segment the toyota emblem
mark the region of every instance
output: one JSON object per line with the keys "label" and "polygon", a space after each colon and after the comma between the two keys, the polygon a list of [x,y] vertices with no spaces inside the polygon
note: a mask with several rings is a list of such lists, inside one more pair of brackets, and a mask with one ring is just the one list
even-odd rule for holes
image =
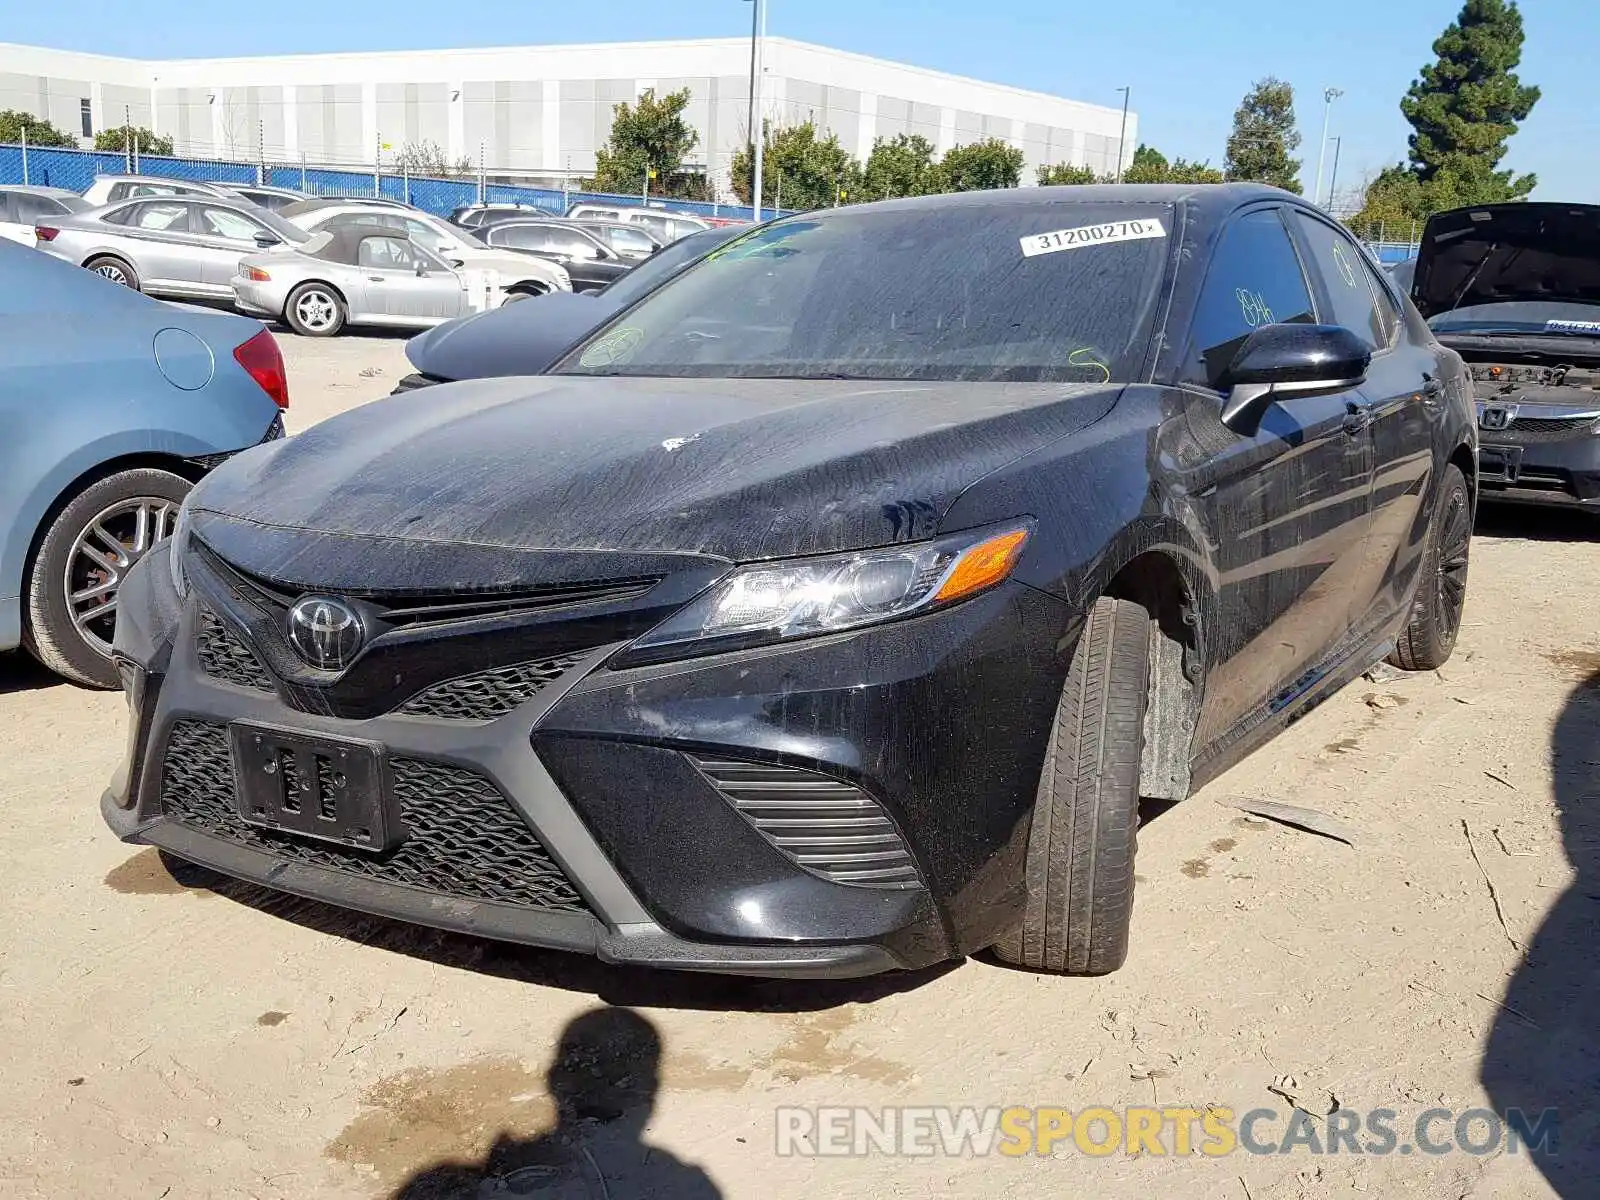
{"label": "toyota emblem", "polygon": [[363,649],[367,635],[360,614],[345,601],[328,597],[311,596],[300,599],[290,610],[287,621],[288,641],[304,661],[314,667],[326,670],[341,670],[350,665]]}

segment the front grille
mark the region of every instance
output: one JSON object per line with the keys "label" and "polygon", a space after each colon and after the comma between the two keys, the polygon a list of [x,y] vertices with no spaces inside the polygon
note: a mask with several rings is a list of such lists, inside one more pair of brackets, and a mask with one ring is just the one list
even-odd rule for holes
{"label": "front grille", "polygon": [[266,691],[274,691],[271,677],[249,648],[232,633],[215,614],[202,606],[196,640],[196,655],[206,675],[236,686]]}
{"label": "front grille", "polygon": [[507,666],[442,682],[419,693],[399,707],[399,713],[463,721],[488,721],[505,714],[532,699],[583,660],[582,654]]}
{"label": "front grille", "polygon": [[1550,441],[1563,440],[1586,433],[1596,426],[1596,417],[1592,415],[1585,416],[1544,418],[1518,416],[1507,425],[1507,431],[1517,434],[1523,441]]}
{"label": "front grille", "polygon": [[547,910],[580,913],[591,911],[577,890],[499,790],[484,777],[456,766],[398,757],[391,764],[405,841],[381,858],[265,831],[245,824],[237,813],[227,727],[200,721],[178,721],[169,734],[162,783],[162,807],[168,817],[195,830],[287,860],[438,894]]}
{"label": "front grille", "polygon": [[860,886],[911,887],[921,882],[910,851],[885,809],[864,791],[841,780],[793,767],[690,755],[690,759],[728,801],[777,849],[805,869],[833,882]]}

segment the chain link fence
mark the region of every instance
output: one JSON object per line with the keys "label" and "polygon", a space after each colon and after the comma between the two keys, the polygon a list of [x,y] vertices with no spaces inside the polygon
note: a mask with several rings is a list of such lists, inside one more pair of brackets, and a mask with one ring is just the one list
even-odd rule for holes
{"label": "chain link fence", "polygon": [[[135,173],[191,182],[274,186],[321,196],[384,196],[444,217],[460,206],[478,203],[509,203],[563,215],[573,203],[643,206],[644,198],[491,181],[491,177],[511,173],[484,169],[475,176],[447,177],[415,175],[391,166],[291,163],[265,158],[256,162],[143,155],[131,149],[124,152],[96,151],[0,144],[0,184],[28,184],[84,192],[99,175]],[[748,221],[754,217],[751,207],[714,202],[650,197],[649,207],[704,217]]]}

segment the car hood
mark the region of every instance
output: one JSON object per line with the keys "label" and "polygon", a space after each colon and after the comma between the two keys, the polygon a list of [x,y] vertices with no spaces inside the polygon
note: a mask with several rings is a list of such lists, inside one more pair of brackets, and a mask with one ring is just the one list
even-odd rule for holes
{"label": "car hood", "polygon": [[408,340],[404,354],[417,370],[435,379],[456,380],[519,375],[536,375],[546,370],[561,353],[615,312],[618,306],[597,294],[558,292],[514,302],[474,315],[454,319]]}
{"label": "car hood", "polygon": [[566,277],[565,269],[550,260],[526,252],[498,249],[483,249],[463,247],[444,251],[443,257],[460,261],[465,269],[495,270],[505,277],[501,282],[510,283],[520,279],[537,278],[551,280]]}
{"label": "car hood", "polygon": [[1518,203],[1465,208],[1435,215],[1425,224],[1411,294],[1422,315],[1428,318],[1456,308],[1505,303],[1600,302],[1600,206],[1575,204]]}
{"label": "car hood", "polygon": [[[318,424],[302,435],[240,454],[201,482],[190,503],[200,520],[209,514],[315,538],[384,539],[385,553],[443,543],[517,551],[622,551],[704,555],[735,561],[830,552],[932,537],[953,500],[985,474],[1096,421],[1115,406],[1118,386],[544,377],[449,384],[396,395]],[[271,562],[237,564],[279,579],[284,549],[275,534]]]}

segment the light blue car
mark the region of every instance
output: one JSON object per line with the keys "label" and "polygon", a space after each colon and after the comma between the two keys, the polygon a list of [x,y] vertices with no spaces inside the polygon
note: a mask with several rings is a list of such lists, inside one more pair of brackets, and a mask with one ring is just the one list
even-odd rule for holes
{"label": "light blue car", "polygon": [[17,243],[0,240],[0,652],[24,646],[46,666],[81,685],[111,688],[119,683],[110,652],[120,586],[132,564],[173,530],[181,503],[195,481],[234,452],[283,435],[282,412],[288,401],[282,358],[270,332],[250,318],[159,302]]}

